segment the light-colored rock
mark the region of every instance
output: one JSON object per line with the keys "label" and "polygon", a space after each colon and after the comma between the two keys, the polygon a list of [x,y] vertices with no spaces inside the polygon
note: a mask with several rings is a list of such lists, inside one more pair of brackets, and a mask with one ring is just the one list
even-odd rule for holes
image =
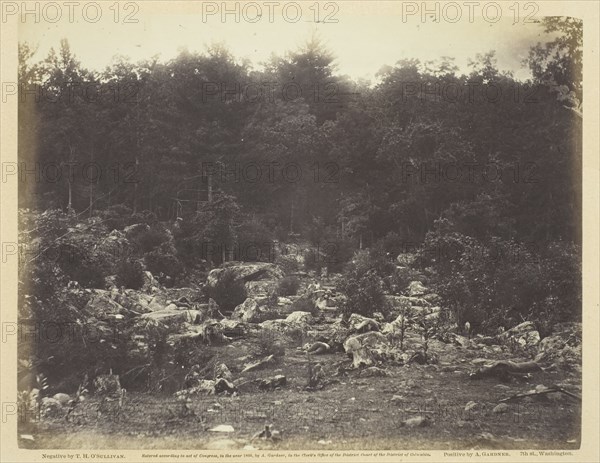
{"label": "light-colored rock", "polygon": [[239,320],[224,319],[220,321],[223,330],[223,334],[229,337],[239,337],[245,335],[248,331],[247,325]]}
{"label": "light-colored rock", "polygon": [[225,363],[220,363],[215,366],[214,373],[215,380],[222,378],[229,380],[232,380],[232,374],[231,372]]}
{"label": "light-colored rock", "polygon": [[506,413],[508,412],[510,407],[505,403],[500,403],[493,408],[492,413],[497,414]]}
{"label": "light-colored rock", "polygon": [[313,322],[313,317],[309,312],[299,311],[294,311],[287,316],[285,320],[290,323],[309,324]]}
{"label": "light-colored rock", "polygon": [[274,355],[270,355],[260,360],[245,365],[245,366],[241,373],[244,373],[258,370],[273,366],[276,362]]}
{"label": "light-colored rock", "polygon": [[209,430],[211,432],[217,432],[230,433],[234,432],[234,428],[230,425],[219,425],[214,427]]}
{"label": "light-colored rock", "polygon": [[370,332],[362,334],[356,335],[347,338],[343,345],[345,352],[352,357],[354,367],[357,368],[361,366],[369,366],[373,365],[379,360],[383,360],[389,352],[390,346],[389,342],[385,336],[378,332]]}
{"label": "light-colored rock", "polygon": [[256,300],[252,298],[247,298],[244,302],[236,307],[233,312],[231,316],[232,319],[240,320],[247,323],[255,323],[260,321],[260,315],[266,311],[261,308]]}
{"label": "light-colored rock", "polygon": [[419,415],[405,420],[402,423],[403,426],[412,427],[426,427],[431,425],[431,420],[426,416]]}
{"label": "light-colored rock", "polygon": [[523,347],[533,347],[538,345],[540,341],[540,336],[534,324],[530,321],[526,321],[502,333],[497,336],[498,340],[503,343],[516,342]]}
{"label": "light-colored rock", "polygon": [[164,323],[180,322],[184,322],[193,323],[196,318],[196,316],[200,314],[200,311],[196,310],[165,309],[159,311],[146,313],[141,315],[141,318],[146,319],[158,320]]}
{"label": "light-colored rock", "polygon": [[287,380],[286,376],[282,375],[278,375],[271,377],[257,380],[258,387],[263,390],[271,390],[285,386],[287,384]]}
{"label": "light-colored rock", "polygon": [[254,263],[248,262],[229,262],[219,268],[211,270],[208,275],[206,283],[208,288],[215,288],[220,280],[226,272],[232,272],[234,276],[234,280],[241,280],[245,282],[263,280],[277,280],[283,278],[283,272],[276,264],[258,262]]}
{"label": "light-colored rock", "polygon": [[464,409],[465,411],[470,412],[468,411],[473,411],[480,406],[479,405],[477,402],[473,401],[469,401],[466,405]]}
{"label": "light-colored rock", "polygon": [[112,299],[109,291],[101,290],[95,289],[97,290],[92,290],[91,296],[83,310],[85,315],[99,319],[114,318],[115,315],[121,315],[126,316],[131,315],[130,311],[128,310]]}
{"label": "light-colored rock", "polygon": [[421,296],[426,295],[428,291],[426,287],[419,281],[413,281],[409,284],[408,288],[409,296],[415,297],[416,296]]}

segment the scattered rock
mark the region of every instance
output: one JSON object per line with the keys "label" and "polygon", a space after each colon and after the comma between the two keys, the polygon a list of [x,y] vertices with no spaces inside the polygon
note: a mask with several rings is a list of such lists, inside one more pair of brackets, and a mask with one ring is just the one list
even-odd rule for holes
{"label": "scattered rock", "polygon": [[244,336],[248,331],[247,325],[238,320],[224,319],[220,321],[223,330],[223,334],[229,337],[234,337],[232,338]]}
{"label": "scattered rock", "polygon": [[273,390],[277,388],[281,388],[287,384],[287,378],[283,375],[277,375],[269,378],[261,379],[257,380],[258,388],[264,390]]}
{"label": "scattered rock", "polygon": [[492,413],[497,414],[505,413],[508,412],[510,407],[505,403],[500,403],[493,408]]}
{"label": "scattered rock", "polygon": [[313,322],[313,317],[309,312],[299,311],[294,311],[287,316],[285,320],[290,323],[309,324]]}
{"label": "scattered rock", "polygon": [[515,342],[524,347],[528,347],[537,346],[540,341],[540,336],[533,323],[534,322],[526,321],[498,335],[497,338],[501,343]]}
{"label": "scattered rock", "polygon": [[256,323],[260,322],[261,318],[265,311],[265,310],[261,308],[256,300],[252,298],[247,298],[244,302],[236,307],[231,316],[231,318],[236,320],[240,320],[247,323]]}
{"label": "scattered rock", "polygon": [[180,310],[176,308],[174,309],[166,309],[154,312],[145,313],[141,315],[141,318],[146,319],[150,319],[160,321],[164,323],[175,322],[184,322],[193,323],[200,312],[197,310]]}
{"label": "scattered rock", "polygon": [[215,394],[220,394],[224,393],[229,394],[233,394],[237,389],[235,385],[228,380],[224,378],[219,378],[215,383],[213,388]]}
{"label": "scattered rock", "polygon": [[412,427],[426,427],[432,425],[431,420],[429,417],[420,415],[405,420],[401,422],[402,427],[403,426]]}
{"label": "scattered rock", "polygon": [[467,403],[464,409],[464,410],[468,412],[470,411],[474,411],[477,407],[478,409],[479,405],[477,402],[471,401]]}
{"label": "scattered rock", "polygon": [[358,376],[361,377],[384,377],[389,375],[387,371],[378,367],[374,366],[363,369],[359,372]]}
{"label": "scattered rock", "polygon": [[354,367],[357,368],[361,366],[373,366],[377,361],[382,360],[389,356],[390,344],[386,337],[382,334],[378,332],[370,332],[349,337],[343,344],[344,349],[347,354],[352,357]]}
{"label": "scattered rock", "polygon": [[232,378],[232,374],[227,365],[223,363],[218,363],[214,368],[214,376],[215,380],[220,379],[218,378],[223,378],[227,380],[231,380]]}
{"label": "scattered rock", "polygon": [[256,362],[245,365],[244,370],[243,368],[242,373],[259,370],[265,368],[272,366],[276,363],[275,357],[274,355],[270,355]]}
{"label": "scattered rock", "polygon": [[63,393],[56,393],[52,398],[60,403],[61,406],[66,406],[72,398],[67,394]]}
{"label": "scattered rock", "polygon": [[234,432],[234,428],[230,425],[219,425],[208,430],[211,432],[217,432],[230,433]]}
{"label": "scattered rock", "polygon": [[92,291],[91,296],[83,310],[83,313],[87,316],[102,320],[113,319],[115,315],[130,316],[134,316],[131,312],[112,299],[109,291],[96,289]]}

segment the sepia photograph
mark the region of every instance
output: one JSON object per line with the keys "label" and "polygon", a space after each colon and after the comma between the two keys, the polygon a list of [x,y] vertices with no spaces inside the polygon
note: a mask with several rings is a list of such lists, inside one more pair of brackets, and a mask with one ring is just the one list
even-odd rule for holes
{"label": "sepia photograph", "polygon": [[598,1],[570,10],[565,2],[477,2],[332,1],[296,2],[210,1],[2,2],[2,25],[15,36],[11,46],[3,40],[2,88],[3,138],[15,146],[2,149],[2,362],[15,366],[2,380],[2,423],[15,431],[2,436],[21,456],[3,461],[73,460],[194,461],[211,457],[229,461],[251,458],[307,461],[360,456],[398,462],[439,455],[439,462],[519,457],[527,461],[595,461],[579,453],[584,446],[598,453],[598,439],[583,441],[586,415],[597,431],[598,338],[590,329],[598,326],[598,102],[597,73]]}

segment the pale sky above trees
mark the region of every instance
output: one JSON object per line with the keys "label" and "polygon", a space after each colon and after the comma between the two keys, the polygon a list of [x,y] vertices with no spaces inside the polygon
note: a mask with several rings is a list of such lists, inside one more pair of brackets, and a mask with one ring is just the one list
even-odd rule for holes
{"label": "pale sky above trees", "polygon": [[70,23],[65,17],[54,25],[43,21],[37,23],[29,22],[20,25],[19,40],[39,46],[36,58],[40,59],[46,56],[51,47],[57,47],[61,38],[67,38],[74,52],[85,67],[101,71],[115,55],[123,55],[135,61],[158,55],[160,60],[168,60],[175,57],[183,47],[193,51],[203,51],[206,45],[223,42],[238,59],[247,59],[257,67],[274,53],[280,55],[295,49],[316,32],[335,55],[339,73],[355,78],[373,79],[380,68],[406,58],[418,58],[423,62],[446,56],[454,57],[461,71],[467,71],[467,62],[477,54],[495,49],[499,70],[513,72],[516,78],[526,79],[531,73],[521,64],[531,46],[550,38],[537,23],[513,23],[513,18],[505,17],[493,24],[475,16],[473,23],[463,20],[457,23],[423,21],[410,18],[404,23],[401,16],[378,9],[355,11],[348,8],[348,4],[341,4],[340,10],[335,16],[339,23],[315,23],[311,11],[304,9],[302,19],[295,23],[286,22],[281,15],[276,15],[272,24],[265,20],[253,23],[242,20],[237,24],[231,16],[224,24],[217,14],[203,22],[199,11],[186,14],[174,8],[169,14],[149,11],[145,4],[135,15],[138,23],[115,23],[111,12],[105,9],[101,19],[93,24],[82,21]]}

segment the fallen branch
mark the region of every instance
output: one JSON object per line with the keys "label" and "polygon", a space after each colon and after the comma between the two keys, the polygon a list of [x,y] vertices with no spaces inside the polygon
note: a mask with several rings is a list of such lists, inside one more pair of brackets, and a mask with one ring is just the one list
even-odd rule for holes
{"label": "fallen branch", "polygon": [[507,398],[501,400],[498,402],[506,402],[517,399],[533,396],[535,396],[552,393],[561,393],[580,401],[583,399],[577,395],[565,390],[558,386],[552,386],[548,388],[540,391],[536,391],[524,393],[519,393]]}

